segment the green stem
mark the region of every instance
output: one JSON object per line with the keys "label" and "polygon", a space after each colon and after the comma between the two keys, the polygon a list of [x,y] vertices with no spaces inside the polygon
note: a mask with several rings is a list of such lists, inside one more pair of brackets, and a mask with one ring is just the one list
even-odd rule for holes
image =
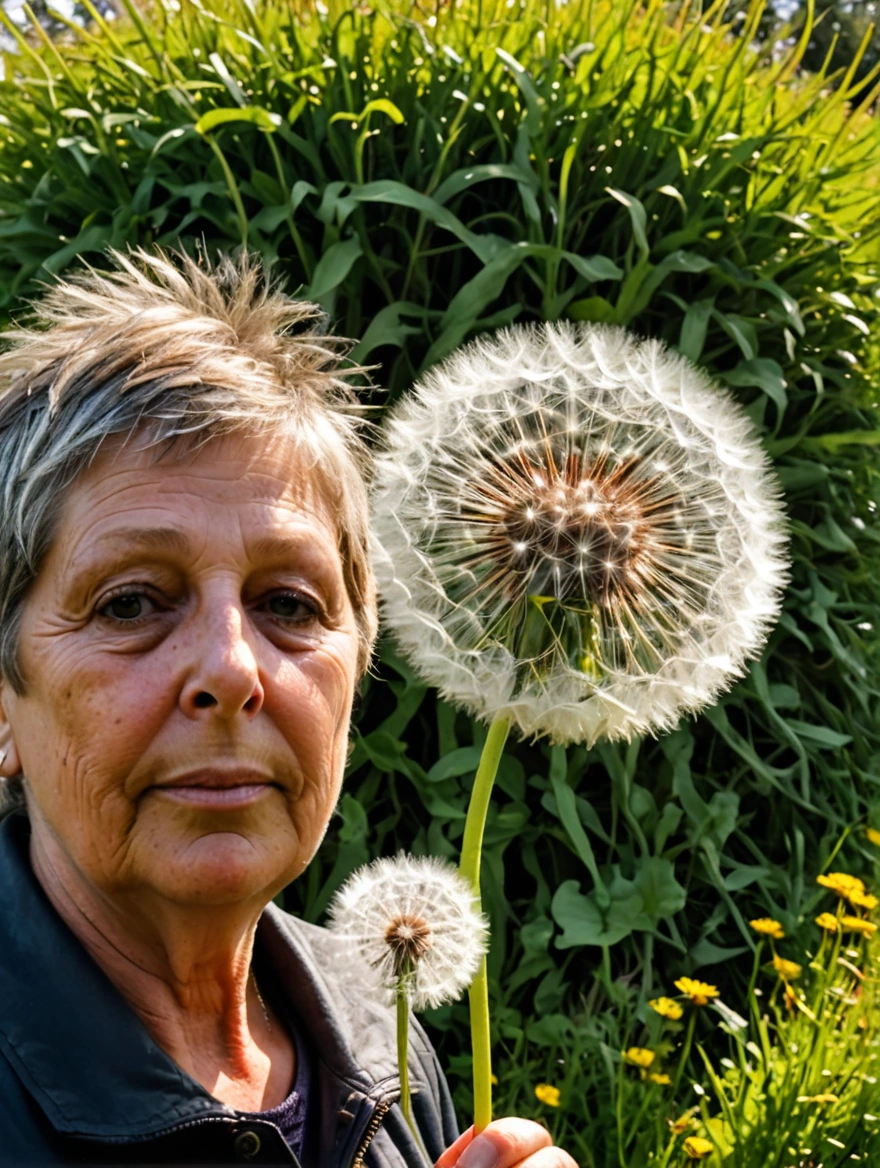
{"label": "green stem", "polygon": [[426,1152],[412,1114],[411,1097],[408,1069],[409,1000],[405,977],[400,977],[397,988],[397,1043],[398,1063],[401,1092],[399,1104],[418,1148],[426,1165],[431,1163]]}
{"label": "green stem", "polygon": [[[461,874],[470,882],[477,905],[481,903],[480,871],[482,843],[492,790],[510,725],[509,718],[497,716],[490,725],[475,778],[465,825],[460,866]],[[492,1120],[491,1045],[488,993],[487,963],[485,957],[469,993],[473,1061],[474,1125],[477,1132],[484,1130]]]}

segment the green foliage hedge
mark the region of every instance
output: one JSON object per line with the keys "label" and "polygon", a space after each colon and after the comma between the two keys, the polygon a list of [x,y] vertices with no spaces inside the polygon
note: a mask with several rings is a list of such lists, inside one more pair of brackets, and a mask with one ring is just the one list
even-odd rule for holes
{"label": "green foliage hedge", "polygon": [[[469,0],[426,8],[392,0],[370,7],[240,0],[167,0],[113,22],[100,19],[54,43],[34,30],[7,59],[0,95],[0,312],[11,318],[50,275],[130,242],[256,248],[303,294],[321,302],[392,399],[432,362],[478,331],[525,319],[609,320],[668,341],[733,389],[762,431],[790,503],[794,565],[785,611],[762,662],[719,705],[664,739],[589,751],[510,743],[487,836],[485,887],[495,929],[491,966],[499,1047],[500,1107],[544,1117],[586,1163],[618,1163],[613,1106],[620,1046],[639,1035],[649,995],[670,991],[673,977],[699,971],[735,1006],[753,957],[748,917],[771,914],[796,934],[819,902],[814,877],[842,839],[846,861],[858,871],[869,848],[857,829],[878,814],[878,500],[876,395],[880,204],[875,75],[808,75],[797,66],[809,33],[779,56],[752,43],[763,5],[727,21],[722,3],[699,11],[660,3]],[[347,793],[320,856],[287,903],[318,920],[335,886],[360,861],[402,847],[455,856],[484,729],[433,698],[387,644],[360,701]],[[467,1109],[465,1015],[458,1006],[430,1019]],[[532,1089],[541,1080],[563,1088],[558,1112],[539,1105]]]}

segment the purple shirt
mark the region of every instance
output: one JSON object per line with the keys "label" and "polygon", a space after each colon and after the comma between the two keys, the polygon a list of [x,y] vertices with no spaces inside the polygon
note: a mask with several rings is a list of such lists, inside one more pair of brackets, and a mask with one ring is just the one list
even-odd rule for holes
{"label": "purple shirt", "polygon": [[296,1071],[292,1090],[283,1102],[271,1109],[258,1112],[239,1112],[240,1117],[244,1120],[258,1120],[271,1122],[279,1128],[283,1137],[298,1160],[302,1160],[307,1134],[306,1125],[311,1077],[308,1056],[303,1042],[288,1016],[285,1020],[296,1048]]}

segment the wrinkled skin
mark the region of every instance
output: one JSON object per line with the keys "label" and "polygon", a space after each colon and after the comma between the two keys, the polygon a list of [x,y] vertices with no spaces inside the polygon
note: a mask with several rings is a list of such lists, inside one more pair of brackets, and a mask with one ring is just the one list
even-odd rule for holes
{"label": "wrinkled skin", "polygon": [[[245,1111],[274,1106],[286,1096],[295,1070],[293,1045],[278,1020],[265,1017],[250,970],[254,930],[267,901],[305,869],[322,840],[340,792],[357,671],[358,633],[338,551],[333,517],[304,474],[289,440],[237,435],[212,440],[196,452],[156,454],[111,442],[68,492],[52,547],[25,601],[19,651],[26,693],[0,682],[0,745],[3,775],[24,774],[32,832],[31,857],[35,873],[62,917],[137,1012],[161,1047],[218,1098]],[[572,1162],[536,1124],[504,1119],[478,1139],[466,1135],[439,1162],[469,1168],[570,1168]]]}

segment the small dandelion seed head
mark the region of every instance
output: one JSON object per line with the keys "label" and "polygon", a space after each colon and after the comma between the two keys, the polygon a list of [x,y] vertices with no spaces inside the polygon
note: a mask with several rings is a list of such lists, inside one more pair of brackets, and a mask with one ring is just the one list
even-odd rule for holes
{"label": "small dandelion seed head", "polygon": [[366,967],[390,1004],[404,981],[413,1009],[420,1010],[457,999],[469,986],[487,949],[488,931],[485,919],[476,907],[473,893],[467,881],[451,865],[435,857],[413,857],[401,853],[394,858],[382,858],[356,871],[338,891],[330,909],[330,928],[353,949],[359,970]]}
{"label": "small dandelion seed head", "polygon": [[430,371],[389,416],[373,483],[374,556],[386,622],[420,673],[450,699],[486,719],[503,713],[526,735],[547,735],[560,742],[623,738],[674,727],[682,713],[695,712],[731,685],[761,648],[778,613],[786,572],[786,534],[778,485],[745,413],[700,370],[656,341],[643,341],[619,327],[560,324],[516,326],[470,343]]}

